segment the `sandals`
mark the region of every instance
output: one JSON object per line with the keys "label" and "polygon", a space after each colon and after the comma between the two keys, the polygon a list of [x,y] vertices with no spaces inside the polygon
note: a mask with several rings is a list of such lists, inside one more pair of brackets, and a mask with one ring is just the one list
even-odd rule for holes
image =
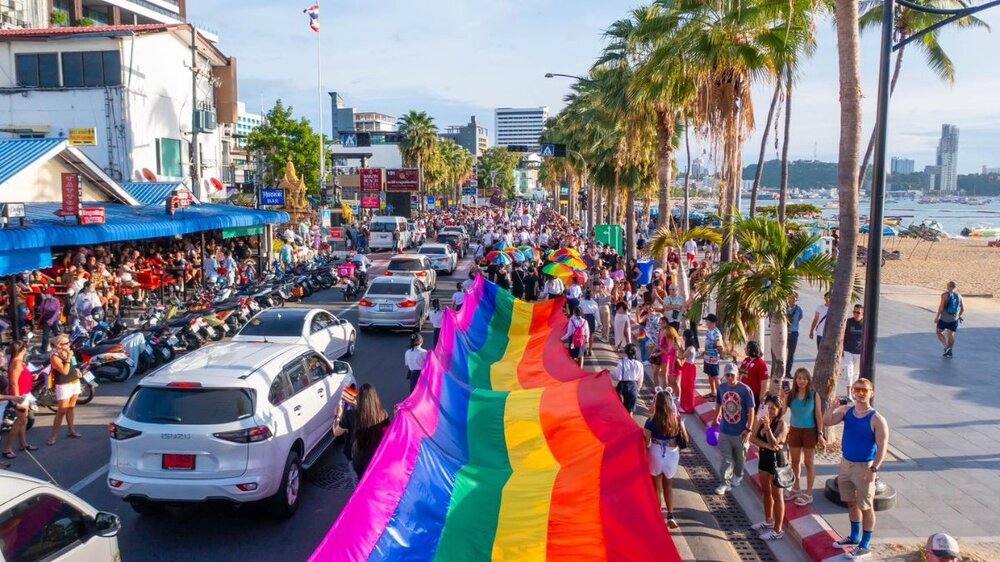
{"label": "sandals", "polygon": [[18,456],[17,455],[11,451],[5,451],[2,453],[2,457],[8,459],[14,459]]}
{"label": "sandals", "polygon": [[794,504],[798,506],[806,506],[813,503],[813,498],[812,494],[807,494],[803,493],[794,500]]}
{"label": "sandals", "polygon": [[39,450],[38,446],[28,445],[25,447],[20,448],[21,451],[34,452]]}
{"label": "sandals", "polygon": [[56,440],[54,439],[49,439],[46,443],[47,446],[53,446],[56,444]]}
{"label": "sandals", "polygon": [[802,495],[801,490],[795,489],[786,489],[783,495],[785,501],[793,501]]}
{"label": "sandals", "polygon": [[76,432],[72,432],[67,435],[71,438],[78,439],[83,437],[82,435]]}

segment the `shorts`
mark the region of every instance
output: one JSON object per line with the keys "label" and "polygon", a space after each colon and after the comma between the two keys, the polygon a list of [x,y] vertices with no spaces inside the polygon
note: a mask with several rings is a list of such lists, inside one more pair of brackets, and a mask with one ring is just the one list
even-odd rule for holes
{"label": "shorts", "polygon": [[686,255],[688,263],[689,262],[693,262],[695,259],[696,255],[693,253],[687,253]]}
{"label": "shorts", "polygon": [[815,449],[818,442],[818,432],[816,428],[801,428],[791,427],[789,431],[787,442],[789,447],[796,447],[810,449]]}
{"label": "shorts", "polygon": [[865,484],[864,478],[870,471],[871,462],[853,462],[842,459],[840,465],[837,478],[841,500],[845,502],[856,502],[859,508],[864,511],[873,509],[873,505],[875,494],[875,486],[874,477],[870,484]]}
{"label": "shorts", "polygon": [[766,450],[760,450],[758,460],[758,471],[767,473],[773,476],[776,474],[776,457],[774,451]]}
{"label": "shorts", "polygon": [[937,323],[937,330],[946,331],[957,332],[959,324],[957,320],[949,322],[939,320]]}
{"label": "shorts", "polygon": [[716,364],[705,363],[703,369],[705,374],[712,378],[719,377],[720,374],[719,370],[719,366],[716,362]]}
{"label": "shorts", "polygon": [[652,441],[647,449],[650,472],[652,476],[663,475],[671,479],[675,476],[679,463],[680,453],[677,447],[664,446],[654,441]]}
{"label": "shorts", "polygon": [[55,389],[56,397],[57,401],[67,400],[73,397],[81,394],[80,382],[78,380],[71,383],[65,384],[56,384]]}

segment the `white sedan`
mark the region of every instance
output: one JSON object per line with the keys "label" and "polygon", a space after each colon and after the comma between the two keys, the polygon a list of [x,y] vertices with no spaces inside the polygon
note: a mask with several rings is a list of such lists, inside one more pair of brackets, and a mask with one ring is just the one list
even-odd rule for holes
{"label": "white sedan", "polygon": [[417,253],[425,256],[430,259],[435,271],[443,271],[450,275],[453,273],[457,266],[458,257],[449,244],[433,243],[425,243],[418,249]]}
{"label": "white sedan", "polygon": [[354,354],[357,339],[355,326],[345,319],[341,319],[321,309],[272,308],[261,312],[254,317],[231,339],[235,342],[258,342],[308,345],[332,360],[342,357],[349,357]]}

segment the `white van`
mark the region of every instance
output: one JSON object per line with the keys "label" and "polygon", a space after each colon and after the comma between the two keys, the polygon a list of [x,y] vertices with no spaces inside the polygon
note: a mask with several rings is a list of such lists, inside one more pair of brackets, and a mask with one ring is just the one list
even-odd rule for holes
{"label": "white van", "polygon": [[408,223],[405,218],[397,216],[377,216],[372,219],[369,230],[370,234],[369,249],[373,250],[377,248],[382,249],[392,249],[393,243],[392,233],[397,228],[400,233],[400,246],[402,250],[411,246],[411,234],[409,230]]}

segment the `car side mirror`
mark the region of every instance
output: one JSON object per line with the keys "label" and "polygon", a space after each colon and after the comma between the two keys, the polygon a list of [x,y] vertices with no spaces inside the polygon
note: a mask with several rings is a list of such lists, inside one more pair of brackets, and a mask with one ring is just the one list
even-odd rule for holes
{"label": "car side mirror", "polygon": [[346,374],[350,372],[350,367],[349,363],[342,361],[338,361],[333,361],[334,373],[337,374]]}
{"label": "car side mirror", "polygon": [[113,513],[105,512],[98,512],[94,519],[93,526],[96,535],[107,538],[114,537],[118,534],[121,528],[121,522],[119,517]]}

